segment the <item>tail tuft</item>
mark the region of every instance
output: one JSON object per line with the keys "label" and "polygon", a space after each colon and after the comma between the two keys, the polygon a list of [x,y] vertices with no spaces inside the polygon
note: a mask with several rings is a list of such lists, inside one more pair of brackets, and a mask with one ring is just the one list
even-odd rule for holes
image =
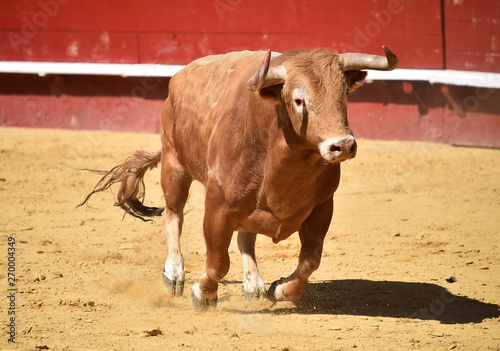
{"label": "tail tuft", "polygon": [[155,153],[151,153],[143,151],[137,151],[134,155],[126,159],[123,163],[116,166],[107,172],[102,172],[105,174],[96,185],[93,190],[77,208],[87,203],[91,196],[96,193],[106,190],[116,183],[120,183],[120,187],[117,193],[117,201],[114,205],[120,207],[129,214],[144,221],[150,221],[142,217],[162,216],[164,208],[150,207],[143,205],[145,192],[144,176],[147,171],[156,167],[161,159],[161,150]]}

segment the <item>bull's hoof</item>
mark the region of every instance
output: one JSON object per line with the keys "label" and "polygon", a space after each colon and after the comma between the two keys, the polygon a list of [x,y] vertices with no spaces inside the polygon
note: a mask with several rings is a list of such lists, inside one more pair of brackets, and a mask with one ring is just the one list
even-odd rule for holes
{"label": "bull's hoof", "polygon": [[290,301],[299,299],[304,293],[307,289],[308,284],[307,280],[294,279],[288,278],[282,278],[272,283],[268,291],[267,295],[270,300],[274,302],[279,301]]}
{"label": "bull's hoof", "polygon": [[274,302],[279,301],[288,300],[286,296],[284,294],[282,290],[282,288],[286,278],[282,278],[278,280],[273,282],[267,292],[267,298],[272,301]]}
{"label": "bull's hoof", "polygon": [[200,290],[198,282],[192,286],[193,287],[191,295],[193,308],[199,311],[205,312],[217,306],[217,292],[211,293],[205,293]]}
{"label": "bull's hoof", "polygon": [[163,274],[164,290],[167,295],[174,297],[179,297],[183,295],[184,287],[184,280],[172,280],[168,278],[165,274]]}
{"label": "bull's hoof", "polygon": [[242,291],[243,297],[246,302],[251,302],[251,301],[259,299],[266,296],[266,291],[264,283],[261,280],[259,283],[255,284],[245,284],[245,281],[242,285]]}
{"label": "bull's hoof", "polygon": [[249,302],[260,299],[261,298],[266,296],[266,291],[259,291],[261,290],[249,292],[242,289],[243,291],[243,295],[244,301]]}

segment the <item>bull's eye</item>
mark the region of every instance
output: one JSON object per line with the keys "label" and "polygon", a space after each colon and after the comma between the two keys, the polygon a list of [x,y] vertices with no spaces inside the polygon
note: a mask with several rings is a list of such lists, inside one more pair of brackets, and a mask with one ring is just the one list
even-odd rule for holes
{"label": "bull's eye", "polygon": [[346,94],[347,97],[349,95],[349,91],[347,89]]}
{"label": "bull's eye", "polygon": [[294,101],[296,105],[296,106],[300,107],[303,106],[304,102],[304,100],[299,98],[296,98]]}

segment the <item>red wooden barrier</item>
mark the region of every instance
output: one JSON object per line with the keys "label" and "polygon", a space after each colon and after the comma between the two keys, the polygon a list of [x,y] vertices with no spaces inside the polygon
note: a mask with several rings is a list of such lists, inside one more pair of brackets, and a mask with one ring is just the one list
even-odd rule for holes
{"label": "red wooden barrier", "polygon": [[[163,102],[168,94],[168,78],[129,78],[97,76],[53,76],[39,77],[35,75],[0,75],[0,126],[18,126],[75,129],[93,129],[160,132],[160,118]],[[431,85],[425,82],[412,82],[376,81],[362,87],[349,97],[348,113],[350,125],[357,137],[385,140],[421,140],[466,145],[500,148],[500,104],[500,90],[469,87],[445,86],[439,84]]]}
{"label": "red wooden barrier", "polygon": [[26,0],[22,1],[0,1],[0,60],[84,62],[159,63],[185,64],[201,56],[235,50],[272,48],[277,51],[286,51],[294,48],[331,47],[341,52],[350,51],[379,52],[382,44],[388,46],[400,56],[401,68],[443,68],[500,72],[500,45],[499,40],[500,0],[447,0],[443,2],[434,0],[409,1],[397,0],[361,0],[357,1],[331,0],[302,1],[296,0],[213,0],[209,1],[153,0],[88,0],[84,1],[64,0]]}
{"label": "red wooden barrier", "polygon": [[[243,49],[253,50],[270,48],[276,51],[285,51],[296,48],[330,47],[340,52],[353,51],[381,54],[381,45],[389,46],[399,56],[401,68],[453,69],[500,72],[500,54],[499,35],[500,0],[425,0],[415,1],[393,0],[319,0],[311,1],[289,0],[182,0],[26,0],[8,1],[0,0],[0,61],[28,61],[185,64],[201,56]],[[0,74],[0,125],[145,131],[158,132],[161,106],[167,94],[168,79],[107,77]],[[375,82],[364,87],[350,97],[349,118],[357,136],[379,139],[424,140],[494,147],[500,147],[500,94],[498,90],[435,85],[424,82]],[[140,87],[147,87],[145,96],[135,94]]]}
{"label": "red wooden barrier", "polygon": [[446,51],[446,68],[463,70],[482,71],[500,72],[500,31],[499,27],[500,17],[500,0],[483,0],[479,1],[473,0],[446,0],[444,9],[445,17]]}
{"label": "red wooden barrier", "polygon": [[209,1],[151,0],[133,1],[109,0],[104,2],[99,0],[74,1],[66,0],[0,1],[0,60],[87,62],[167,63],[185,64],[201,56],[235,50],[272,48],[277,51],[285,51],[295,48],[331,47],[341,52],[356,51],[379,53],[382,45],[388,46],[401,57],[401,67],[418,68],[443,68],[441,9],[439,1],[424,0],[417,2],[405,2],[401,0],[362,0],[354,2],[339,0],[304,1],[292,0],[217,0]]}

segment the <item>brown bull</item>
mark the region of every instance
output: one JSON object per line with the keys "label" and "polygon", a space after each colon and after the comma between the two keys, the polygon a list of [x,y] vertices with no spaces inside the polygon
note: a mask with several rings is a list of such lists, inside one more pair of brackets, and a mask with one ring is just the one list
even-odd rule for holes
{"label": "brown bull", "polygon": [[[297,269],[289,277],[273,282],[266,295],[273,300],[297,299],[306,289],[308,277],[319,267],[323,244],[333,214],[333,195],[338,186],[340,177],[340,162],[355,157],[357,146],[347,120],[347,94],[362,84],[366,76],[362,69],[390,70],[396,68],[398,61],[395,55],[384,47],[386,57],[363,54],[338,54],[330,50],[294,51],[278,54],[245,51],[201,58],[188,65],[171,79],[162,117],[162,150],[156,153],[139,152],[106,174],[85,201],[95,192],[105,190],[115,183],[120,183],[117,205],[136,217],[164,215],[168,247],[168,256],[165,264],[164,281],[168,293],[175,296],[182,295],[185,277],[179,242],[183,223],[183,212],[191,182],[196,179],[206,186],[205,211],[203,229],[206,245],[206,272],[192,288],[193,305],[203,307],[216,304],[218,283],[227,274],[230,264],[228,249],[234,231],[238,231],[238,244],[244,263],[243,294],[246,299],[263,295],[266,290],[257,268],[254,246],[257,232],[266,235],[277,243],[298,231],[302,246]],[[166,203],[165,209],[147,207],[142,204],[144,193],[143,177],[145,172],[161,162],[161,183]]]}

